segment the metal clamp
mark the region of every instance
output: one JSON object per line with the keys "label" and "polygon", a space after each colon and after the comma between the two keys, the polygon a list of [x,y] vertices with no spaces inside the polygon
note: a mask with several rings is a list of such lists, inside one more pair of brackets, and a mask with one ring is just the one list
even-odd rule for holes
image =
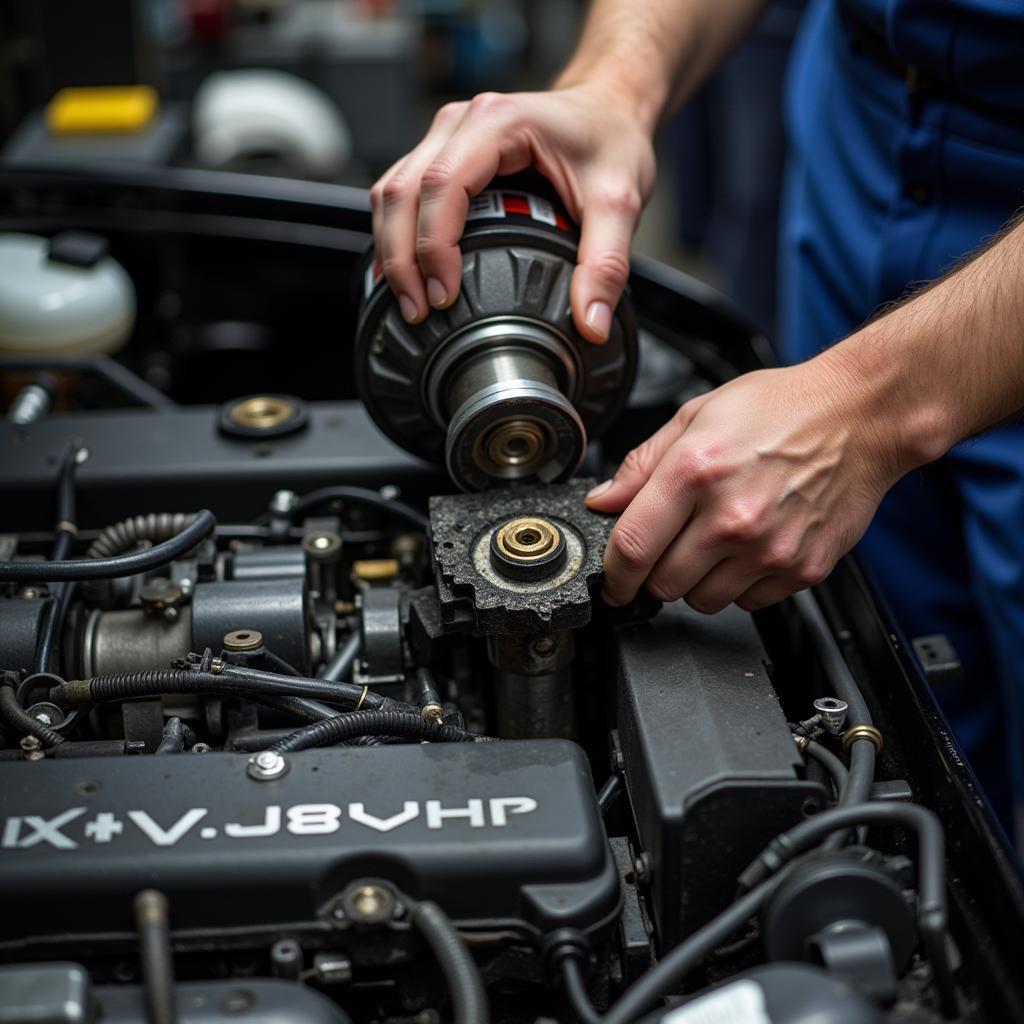
{"label": "metal clamp", "polygon": [[884,738],[880,731],[872,725],[860,724],[853,726],[845,731],[842,736],[842,744],[844,751],[848,751],[854,742],[866,740],[873,744],[877,754],[882,751],[884,744]]}

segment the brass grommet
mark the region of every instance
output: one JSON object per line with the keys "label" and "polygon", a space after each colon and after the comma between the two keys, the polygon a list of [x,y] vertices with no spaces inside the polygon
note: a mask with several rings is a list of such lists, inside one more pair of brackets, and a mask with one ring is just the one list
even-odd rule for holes
{"label": "brass grommet", "polygon": [[297,407],[292,401],[275,395],[256,395],[243,400],[231,407],[230,419],[239,426],[253,429],[270,430],[280,426],[297,413]]}
{"label": "brass grommet", "polygon": [[535,517],[522,517],[510,521],[498,529],[496,540],[497,546],[503,555],[515,561],[528,563],[544,558],[556,548],[561,538],[560,532],[556,526],[547,520]]}
{"label": "brass grommet", "polygon": [[232,652],[238,652],[251,651],[257,649],[263,645],[263,637],[260,632],[252,629],[243,629],[230,632],[224,635],[222,642],[224,650]]}
{"label": "brass grommet", "polygon": [[854,742],[861,740],[870,741],[874,746],[877,754],[882,751],[884,743],[883,736],[879,730],[871,725],[859,724],[853,726],[845,731],[842,736],[842,744],[844,751],[848,751]]}

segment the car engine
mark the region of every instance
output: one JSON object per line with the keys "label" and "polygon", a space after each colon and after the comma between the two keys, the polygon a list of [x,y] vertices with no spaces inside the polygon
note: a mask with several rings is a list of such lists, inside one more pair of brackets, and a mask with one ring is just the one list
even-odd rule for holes
{"label": "car engine", "polygon": [[[614,520],[586,509],[585,491],[683,400],[768,359],[764,344],[705,286],[640,259],[608,345],[585,345],[566,312],[575,236],[563,209],[534,182],[498,182],[475,202],[464,243],[464,292],[457,305],[414,329],[403,323],[368,251],[369,217],[364,194],[336,187],[176,170],[150,177],[113,169],[107,174],[5,172],[0,178],[0,262],[6,240],[66,298],[109,287],[124,315],[120,342],[37,355],[7,347],[0,360],[6,419],[0,427],[0,1023],[294,1024],[496,1022],[843,1024],[1024,1019],[1024,986],[1015,965],[1024,931],[1024,890],[1013,859],[925,688],[925,673],[850,557],[825,584],[765,612],[706,615],[643,595],[624,609],[600,602],[601,560]],[[83,305],[73,324],[94,341],[115,320]]]}

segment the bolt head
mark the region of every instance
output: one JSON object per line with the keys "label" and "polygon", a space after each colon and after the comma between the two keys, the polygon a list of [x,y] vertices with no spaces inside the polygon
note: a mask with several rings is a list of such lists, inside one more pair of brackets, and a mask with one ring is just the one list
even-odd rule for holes
{"label": "bolt head", "polygon": [[288,762],[281,754],[270,750],[263,750],[250,757],[247,766],[247,772],[250,777],[259,780],[268,780],[282,776],[288,769]]}
{"label": "bolt head", "polygon": [[276,513],[285,514],[291,511],[297,503],[298,497],[294,491],[283,489],[276,492],[271,499],[270,508],[272,512]]}

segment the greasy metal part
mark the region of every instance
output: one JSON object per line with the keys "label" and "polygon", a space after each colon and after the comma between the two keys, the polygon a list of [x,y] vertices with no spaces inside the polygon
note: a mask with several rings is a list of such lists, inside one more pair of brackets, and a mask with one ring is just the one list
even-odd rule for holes
{"label": "greasy metal part", "polygon": [[[342,538],[338,532],[326,525],[322,526],[315,520],[302,540],[302,548],[305,553],[310,588],[326,602],[333,603],[337,595],[337,576],[343,548]],[[327,523],[334,525],[337,521],[330,518]]]}
{"label": "greasy metal part", "polygon": [[[431,540],[442,625],[448,628],[474,628],[483,634],[548,633],[584,626],[590,619],[592,607],[591,591],[600,578],[604,550],[613,524],[612,518],[588,510],[583,501],[594,481],[576,480],[561,485],[536,485],[479,494],[436,496],[430,499]],[[496,530],[513,520],[527,519],[540,520],[558,530],[564,542],[564,562],[543,578],[511,578],[494,567],[492,541]]]}
{"label": "greasy metal part", "polygon": [[426,668],[421,667],[417,671],[417,680],[419,687],[419,701],[421,717],[426,721],[438,724],[443,723],[445,712],[440,696],[436,689],[432,673]]}
{"label": "greasy metal part", "polygon": [[835,697],[823,697],[815,700],[812,705],[820,717],[822,724],[828,732],[834,735],[840,735],[846,722],[849,708],[847,702]]}
{"label": "greasy metal part", "polygon": [[134,911],[147,1007],[149,1024],[175,1024],[177,1017],[167,898],[162,893],[154,889],[145,889],[137,894],[134,901]]}
{"label": "greasy metal part", "polygon": [[496,480],[533,478],[548,482],[570,475],[583,457],[587,433],[569,397],[576,386],[576,368],[566,343],[553,334],[510,317],[476,325],[451,340],[431,366],[425,383],[426,399],[437,422],[446,425],[445,460],[454,481],[467,490],[484,489]]}
{"label": "greasy metal part", "polygon": [[875,726],[863,724],[857,724],[846,730],[842,735],[842,743],[844,751],[849,750],[852,744],[860,740],[867,740],[873,744],[877,754],[882,751],[884,743],[883,735]]}
{"label": "greasy metal part", "polygon": [[166,667],[172,659],[186,656],[192,646],[192,609],[185,605],[174,620],[152,615],[140,608],[108,611],[93,610],[88,613],[82,637],[81,672],[83,677]]}
{"label": "greasy metal part", "polygon": [[403,319],[394,295],[372,271],[372,256],[367,257],[366,291],[357,331],[355,369],[359,393],[374,420],[389,437],[416,455],[445,464],[457,486],[467,490],[483,489],[508,480],[555,482],[571,476],[584,453],[588,436],[598,436],[621,410],[635,375],[637,355],[636,329],[628,296],[617,307],[607,343],[592,346],[577,332],[571,317],[570,290],[578,238],[564,211],[554,213],[558,201],[529,197],[532,209],[552,210],[551,217],[501,213],[499,196],[494,206],[497,219],[471,217],[461,240],[463,271],[459,297],[447,310],[433,310],[423,324],[409,325]]}
{"label": "greasy metal part", "polygon": [[263,646],[263,636],[259,631],[248,629],[242,629],[227,633],[223,638],[223,650],[233,652],[243,652],[255,650]]}
{"label": "greasy metal part", "polygon": [[489,658],[495,669],[495,701],[498,735],[504,738],[538,738],[553,737],[570,738],[574,732],[574,707],[571,669],[574,650],[573,632],[564,631],[545,635],[516,634],[488,637],[487,649]]}
{"label": "greasy metal part", "polygon": [[42,747],[41,741],[35,735],[27,735],[20,738],[19,744],[25,761],[39,761],[45,759],[45,752]]}
{"label": "greasy metal part", "polygon": [[563,533],[555,523],[545,518],[527,516],[513,519],[496,528],[492,533],[490,547],[491,565],[504,577],[515,580],[540,580],[551,576],[564,566],[567,547]]}

